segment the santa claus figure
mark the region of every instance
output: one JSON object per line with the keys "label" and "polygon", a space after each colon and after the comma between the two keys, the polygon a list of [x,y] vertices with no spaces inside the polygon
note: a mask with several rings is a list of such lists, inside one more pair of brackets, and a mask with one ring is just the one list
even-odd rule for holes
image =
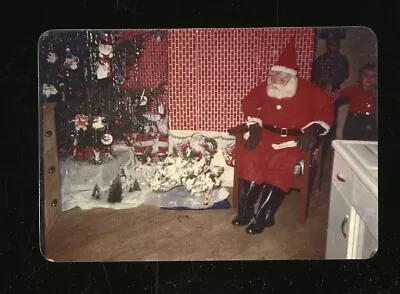
{"label": "santa claus figure", "polygon": [[[294,40],[292,38],[275,65],[270,68],[267,80],[251,90],[241,102],[242,111],[246,120],[243,134],[244,140],[238,145],[236,163],[240,180],[240,187],[238,213],[231,223],[236,226],[246,226],[246,232],[250,234],[261,233],[265,228],[274,225],[274,216],[285,196],[293,184],[293,172],[295,164],[304,157],[305,151],[316,147],[319,137],[327,133],[333,120],[333,107],[331,102],[318,87],[297,75],[298,71]],[[260,198],[258,210],[254,214],[254,206],[259,196]]]}

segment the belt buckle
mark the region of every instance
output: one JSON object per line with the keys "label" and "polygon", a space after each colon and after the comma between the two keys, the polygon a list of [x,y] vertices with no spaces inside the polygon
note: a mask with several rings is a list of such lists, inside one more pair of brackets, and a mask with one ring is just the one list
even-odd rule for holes
{"label": "belt buckle", "polygon": [[280,133],[281,137],[287,137],[288,135],[288,129],[286,128],[281,128],[281,132]]}

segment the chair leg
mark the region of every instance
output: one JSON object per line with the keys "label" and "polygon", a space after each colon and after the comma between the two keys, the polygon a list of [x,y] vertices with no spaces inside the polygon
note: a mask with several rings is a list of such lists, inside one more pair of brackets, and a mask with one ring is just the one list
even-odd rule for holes
{"label": "chair leg", "polygon": [[308,151],[305,157],[304,164],[304,169],[303,178],[300,190],[300,201],[299,218],[299,222],[301,223],[305,223],[307,218],[309,197],[310,184],[311,176],[310,178],[311,173],[311,169],[310,166],[312,158],[312,151]]}
{"label": "chair leg", "polygon": [[299,218],[299,222],[303,224],[306,222],[308,209],[308,192],[309,192],[307,187],[304,187],[304,188],[300,190],[300,209]]}
{"label": "chair leg", "polygon": [[323,144],[321,144],[319,149],[318,160],[317,172],[315,184],[314,184],[318,191],[321,191],[321,172],[324,162],[324,153],[325,149]]}

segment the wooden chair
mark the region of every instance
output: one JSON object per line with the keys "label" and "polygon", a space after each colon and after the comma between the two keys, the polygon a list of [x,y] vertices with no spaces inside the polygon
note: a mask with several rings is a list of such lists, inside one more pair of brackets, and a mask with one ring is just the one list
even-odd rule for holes
{"label": "wooden chair", "polygon": [[[320,188],[321,161],[322,159],[323,144],[321,143],[313,150],[307,151],[304,158],[304,166],[303,173],[299,175],[294,174],[294,182],[291,190],[298,190],[300,194],[299,205],[299,213],[298,218],[301,223],[305,223],[307,218],[308,212],[309,200],[314,188]],[[234,176],[232,198],[232,207],[236,208],[238,206],[239,190],[239,177],[237,169],[235,164],[234,171]],[[240,125],[228,130],[228,133],[236,138],[235,143],[235,147],[242,143],[243,137],[243,130]],[[315,150],[317,150],[317,156],[313,158],[313,155]],[[238,152],[234,151],[235,160]]]}

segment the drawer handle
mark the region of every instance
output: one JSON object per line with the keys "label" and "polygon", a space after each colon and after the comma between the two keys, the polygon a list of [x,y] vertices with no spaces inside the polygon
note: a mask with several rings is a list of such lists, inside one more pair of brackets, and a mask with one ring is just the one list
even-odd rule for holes
{"label": "drawer handle", "polygon": [[371,258],[377,253],[377,249],[374,249],[370,255],[369,258]]}
{"label": "drawer handle", "polygon": [[52,136],[52,131],[48,130],[50,131],[47,131],[45,132],[45,136],[48,137]]}
{"label": "drawer handle", "polygon": [[48,170],[49,173],[54,173],[55,171],[55,167],[53,166],[51,166]]}
{"label": "drawer handle", "polygon": [[57,199],[53,199],[51,203],[51,205],[52,207],[57,206],[58,202],[58,200]]}
{"label": "drawer handle", "polygon": [[347,239],[348,235],[344,232],[344,228],[347,223],[349,219],[349,215],[345,215],[347,216],[343,219],[341,226],[341,230],[344,237],[345,238]]}
{"label": "drawer handle", "polygon": [[346,182],[346,181],[343,175],[341,174],[337,174],[336,176],[338,180],[342,182]]}

